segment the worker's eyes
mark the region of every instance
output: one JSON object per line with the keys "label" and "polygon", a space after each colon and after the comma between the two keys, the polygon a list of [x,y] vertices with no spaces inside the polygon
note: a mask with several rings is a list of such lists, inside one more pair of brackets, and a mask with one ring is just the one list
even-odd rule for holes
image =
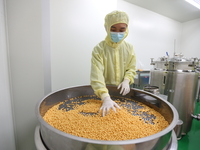
{"label": "worker's eyes", "polygon": [[125,32],[126,30],[127,29],[124,29],[120,30],[120,32]]}
{"label": "worker's eyes", "polygon": [[114,30],[111,29],[111,32],[123,32],[127,31],[123,29],[124,30],[118,30],[120,31]]}
{"label": "worker's eyes", "polygon": [[124,28],[119,28],[111,27],[110,31],[113,32],[125,32],[126,30],[126,28],[122,27]]}

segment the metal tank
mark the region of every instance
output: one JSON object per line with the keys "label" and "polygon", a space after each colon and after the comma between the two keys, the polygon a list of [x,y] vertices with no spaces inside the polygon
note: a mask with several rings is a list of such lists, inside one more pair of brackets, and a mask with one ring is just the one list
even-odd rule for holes
{"label": "metal tank", "polygon": [[190,130],[192,122],[192,116],[194,112],[195,104],[197,98],[198,86],[198,82],[199,72],[197,71],[199,64],[199,59],[195,58],[188,59],[184,58],[181,57],[183,56],[176,56],[172,58],[165,57],[161,57],[159,60],[155,61],[151,58],[151,65],[153,65],[153,69],[150,72],[150,82],[149,80],[150,85],[157,86],[159,87],[159,92],[162,94],[167,95],[167,100],[174,105],[179,114],[179,123],[181,122],[182,124],[178,124],[178,136],[177,134],[178,139],[180,139],[182,134],[183,135],[187,134]]}
{"label": "metal tank", "polygon": [[[94,140],[80,137],[65,133],[51,126],[42,118],[48,109],[52,107],[60,102],[67,101],[73,99],[73,101],[79,100],[80,101],[86,99],[91,99],[91,97],[95,97],[94,93],[90,85],[85,86],[71,87],[54,92],[49,94],[45,98],[38,102],[36,109],[36,115],[39,122],[40,127],[40,131],[41,137],[47,148],[51,150],[87,150],[88,146],[94,146],[98,150],[106,149],[125,150],[130,150],[128,149],[135,150],[169,150],[169,143],[172,139],[172,132],[177,123],[178,119],[178,112],[172,104],[165,100],[155,95],[145,91],[137,89],[131,89],[130,93],[125,96],[121,96],[117,87],[111,86],[107,86],[107,87],[112,98],[124,101],[126,98],[140,102],[154,109],[162,114],[164,118],[169,122],[169,126],[163,130],[153,135],[137,139],[130,140],[114,141]],[[135,105],[135,102],[132,103]]]}

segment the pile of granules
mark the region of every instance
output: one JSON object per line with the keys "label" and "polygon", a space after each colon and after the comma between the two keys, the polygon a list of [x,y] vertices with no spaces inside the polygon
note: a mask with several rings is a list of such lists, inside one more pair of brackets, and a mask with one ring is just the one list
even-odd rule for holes
{"label": "pile of granules", "polygon": [[[60,105],[64,105],[64,102],[55,105],[46,112],[43,118],[46,122],[55,128],[69,134],[90,139],[99,140],[119,141],[120,140],[128,140],[140,138],[152,135],[161,131],[166,128],[169,124],[162,115],[153,109],[143,104],[138,104],[142,107],[136,110],[133,115],[134,109],[131,107],[124,107],[127,105],[126,102],[116,101],[122,109],[117,109],[116,113],[112,110],[108,111],[110,113],[103,117],[101,116],[101,112],[98,111],[102,104],[100,100],[93,99],[89,99],[81,102],[81,106],[78,102],[73,102],[73,109],[68,110],[64,109],[60,109]],[[65,104],[67,106],[64,108],[71,107],[72,104]],[[147,117],[151,117],[150,121]]]}

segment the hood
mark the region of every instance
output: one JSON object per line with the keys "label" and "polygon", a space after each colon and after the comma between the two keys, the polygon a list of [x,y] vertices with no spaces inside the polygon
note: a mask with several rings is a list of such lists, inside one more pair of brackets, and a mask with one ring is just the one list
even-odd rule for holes
{"label": "hood", "polygon": [[[127,37],[128,33],[128,26],[129,20],[128,16],[125,12],[121,11],[116,11],[118,10],[114,11],[106,15],[105,20],[105,24],[104,24],[107,34],[106,38],[105,40],[108,45],[115,48],[116,47]],[[113,25],[118,23],[123,23],[127,24],[127,28],[123,39],[120,42],[116,43],[112,41],[110,34],[110,29],[112,25]]]}

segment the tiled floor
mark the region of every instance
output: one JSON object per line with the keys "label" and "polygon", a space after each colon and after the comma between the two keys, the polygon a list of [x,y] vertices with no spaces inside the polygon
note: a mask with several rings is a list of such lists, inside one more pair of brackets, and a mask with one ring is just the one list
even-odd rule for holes
{"label": "tiled floor", "polygon": [[[192,124],[191,130],[189,131],[187,135],[183,136],[181,140],[178,141],[178,150],[200,150],[200,121],[199,121],[195,119],[193,119]],[[197,115],[195,114],[200,114],[200,102],[197,102],[196,105],[194,114]]]}

